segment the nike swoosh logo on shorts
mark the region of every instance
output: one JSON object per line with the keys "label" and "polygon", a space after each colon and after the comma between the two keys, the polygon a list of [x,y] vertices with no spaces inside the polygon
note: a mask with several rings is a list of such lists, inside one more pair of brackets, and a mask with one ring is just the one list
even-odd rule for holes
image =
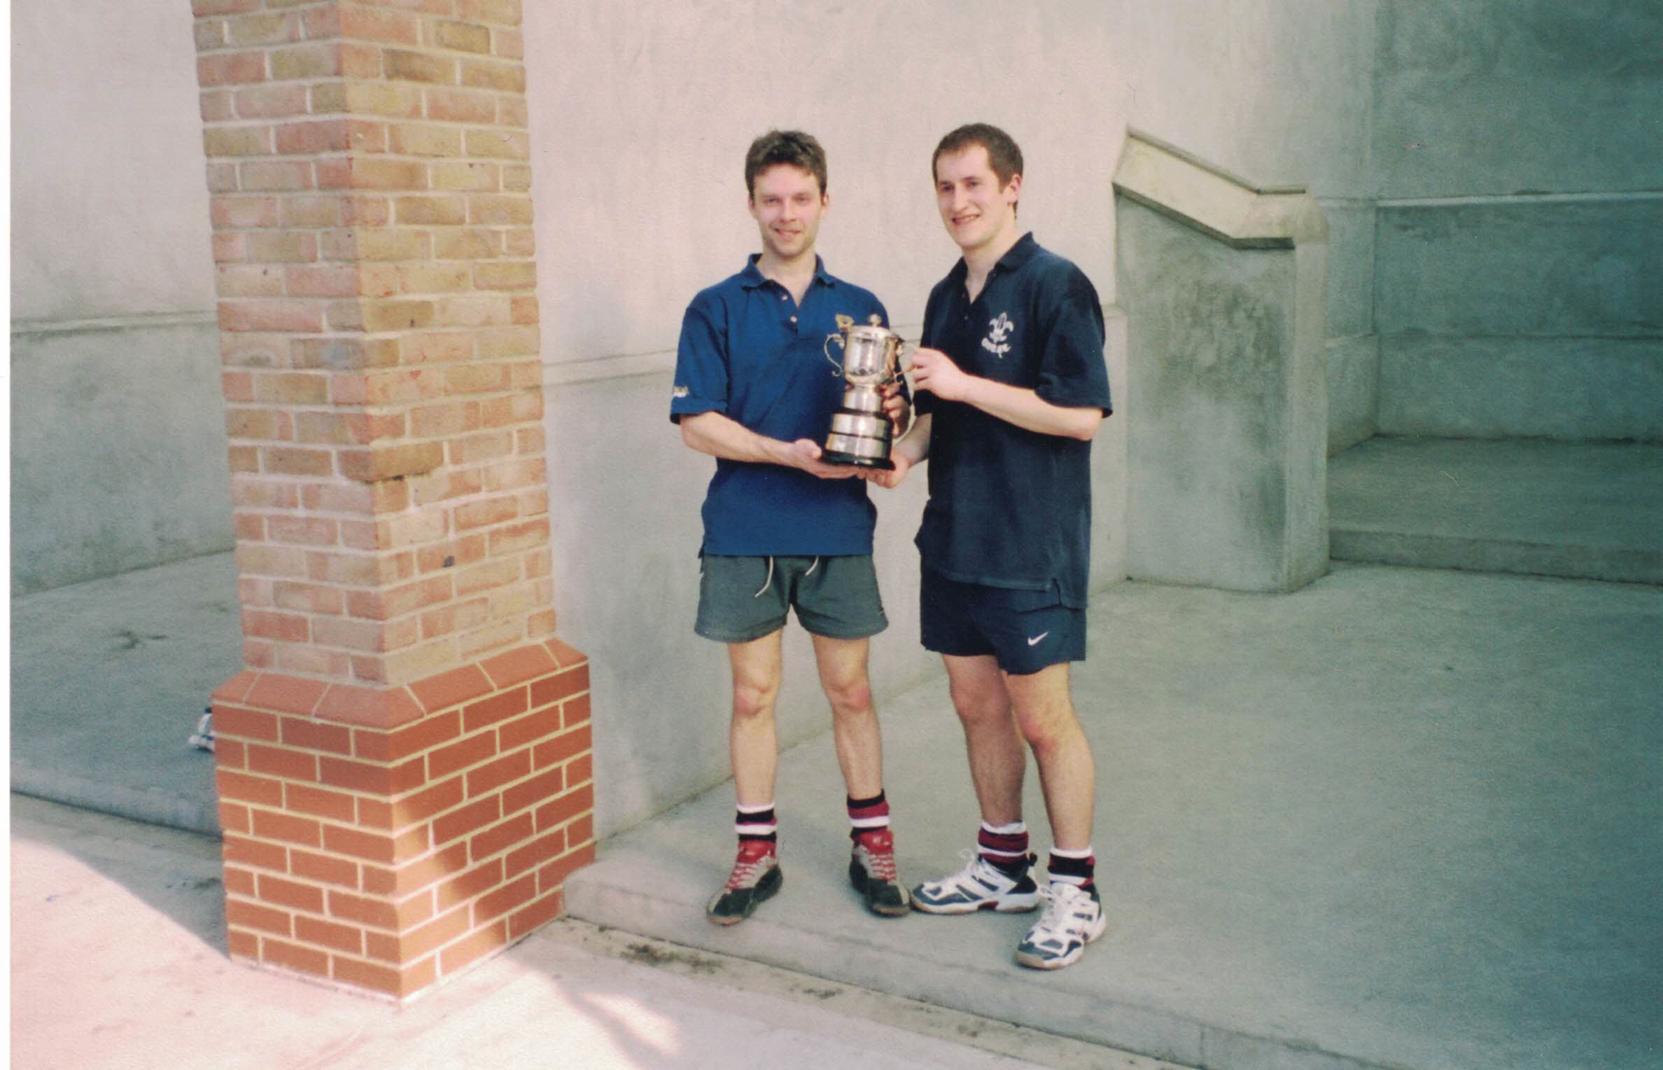
{"label": "nike swoosh logo on shorts", "polygon": [[1026,641],[1030,647],[1034,646],[1044,639],[1049,635],[1049,631],[1045,631],[1036,636],[1028,638]]}

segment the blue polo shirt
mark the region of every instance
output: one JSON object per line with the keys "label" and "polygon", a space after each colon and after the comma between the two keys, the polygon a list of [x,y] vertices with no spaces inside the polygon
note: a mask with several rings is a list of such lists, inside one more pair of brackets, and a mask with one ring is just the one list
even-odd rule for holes
{"label": "blue polo shirt", "polygon": [[[1013,589],[1055,591],[1064,605],[1084,608],[1088,589],[1090,534],[1090,442],[1028,431],[965,404],[918,393],[915,410],[933,415],[928,467],[929,497],[916,541],[925,567],[956,581]],[[932,290],[925,309],[923,345],[943,351],[966,373],[1035,391],[1041,399],[1060,406],[1111,409],[1101,306],[1095,288],[1073,263],[1045,250],[1027,233],[997,262],[975,302],[968,300],[963,259]]]}
{"label": "blue polo shirt", "polygon": [[[720,412],[758,434],[789,442],[803,437],[822,443],[833,413],[841,404],[845,383],[822,350],[828,334],[836,333],[840,313],[863,325],[875,313],[887,325],[887,313],[873,293],[829,275],[818,258],[813,279],[799,306],[784,287],[760,274],[755,253],[742,271],[699,293],[687,308],[680,336],[670,414],[672,421],[707,411]],[[744,556],[829,556],[871,554],[875,512],[862,479],[823,480],[795,468],[719,459],[702,509],[705,554]]]}

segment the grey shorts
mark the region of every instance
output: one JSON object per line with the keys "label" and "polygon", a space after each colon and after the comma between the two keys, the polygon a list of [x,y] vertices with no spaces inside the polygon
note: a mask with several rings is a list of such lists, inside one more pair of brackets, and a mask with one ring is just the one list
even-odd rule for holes
{"label": "grey shorts", "polygon": [[725,643],[750,642],[784,627],[789,609],[795,609],[799,623],[811,634],[840,639],[865,638],[883,631],[887,626],[871,556],[785,557],[744,557],[707,555],[702,558],[700,593],[695,630],[702,637]]}

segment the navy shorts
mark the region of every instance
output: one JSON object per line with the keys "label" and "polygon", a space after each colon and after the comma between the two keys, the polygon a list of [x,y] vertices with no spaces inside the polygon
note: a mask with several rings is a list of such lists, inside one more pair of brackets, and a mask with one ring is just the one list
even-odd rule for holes
{"label": "navy shorts", "polygon": [[1056,664],[1086,659],[1086,611],[1065,606],[1056,590],[1020,590],[957,582],[924,568],[920,590],[922,645],[929,650],[949,656],[994,656],[1000,669],[1012,675],[1029,675]]}
{"label": "navy shorts", "polygon": [[838,639],[867,638],[887,628],[871,555],[804,557],[755,557],[704,555],[701,561],[700,594],[695,629],[700,636],[725,643],[747,643],[783,628],[790,610],[795,610],[800,624],[811,634]]}

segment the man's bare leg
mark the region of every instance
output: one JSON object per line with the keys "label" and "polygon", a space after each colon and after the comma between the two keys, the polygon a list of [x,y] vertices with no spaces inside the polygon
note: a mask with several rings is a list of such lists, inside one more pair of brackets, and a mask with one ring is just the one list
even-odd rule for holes
{"label": "man's bare leg", "polygon": [[849,797],[856,799],[870,798],[883,791],[881,734],[868,678],[869,639],[838,639],[816,635],[812,638],[822,688],[832,708],[835,748]]}
{"label": "man's bare leg", "polygon": [[1065,662],[1028,675],[1004,675],[1004,686],[1010,697],[1017,729],[1034,753],[1041,780],[1054,846],[1066,851],[1081,851],[1090,846],[1094,811],[1094,761],[1071,701],[1069,689],[1069,666]]}
{"label": "man's bare leg", "polygon": [[983,822],[991,826],[1001,826],[1022,820],[1022,790],[1026,760],[1022,737],[1019,733],[1005,679],[993,656],[943,656],[949,679],[950,696],[964,731],[971,776]]}
{"label": "man's bare leg", "polygon": [[738,804],[744,808],[773,804],[778,755],[775,709],[782,673],[781,647],[782,629],[750,642],[728,644],[732,682],[732,714],[730,724],[730,754]]}

